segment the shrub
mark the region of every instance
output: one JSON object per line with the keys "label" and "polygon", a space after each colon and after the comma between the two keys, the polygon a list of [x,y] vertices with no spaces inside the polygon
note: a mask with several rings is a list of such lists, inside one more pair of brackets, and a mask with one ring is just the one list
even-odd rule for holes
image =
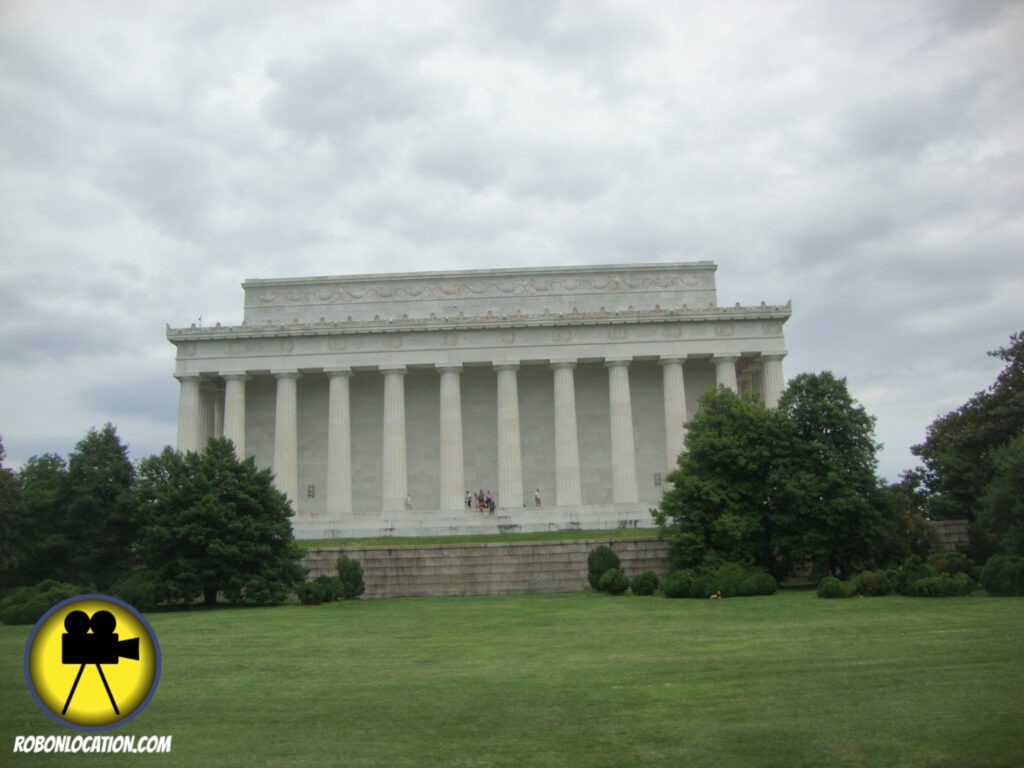
{"label": "shrub", "polygon": [[601,578],[608,570],[620,568],[620,560],[617,554],[607,545],[600,545],[594,548],[588,556],[588,581],[592,588],[600,590],[599,583]]}
{"label": "shrub", "polygon": [[298,598],[303,605],[319,605],[325,600],[325,593],[323,585],[316,581],[310,581],[300,584],[295,588],[295,592]]}
{"label": "shrub", "polygon": [[622,594],[629,588],[630,584],[628,578],[623,571],[617,568],[613,568],[606,571],[601,577],[599,581],[599,590],[613,595]]}
{"label": "shrub", "polygon": [[323,595],[324,602],[332,602],[340,599],[344,596],[345,590],[345,586],[338,577],[323,575],[316,578],[314,582],[320,585]]}
{"label": "shrub", "polygon": [[890,583],[886,572],[882,571],[865,571],[860,574],[853,580],[852,587],[854,592],[859,595],[866,596],[883,596],[889,594],[890,590]]}
{"label": "shrub", "polygon": [[980,579],[982,585],[990,594],[1000,596],[1019,596],[1024,595],[1024,558],[1016,556],[1002,555],[994,555],[987,560],[981,572]]}
{"label": "shrub", "polygon": [[748,571],[739,586],[739,594],[744,596],[765,595],[774,595],[778,588],[778,584],[775,578],[766,572],[759,570]]}
{"label": "shrub", "polygon": [[34,624],[47,610],[66,599],[90,592],[86,588],[53,580],[45,580],[33,586],[17,588],[8,593],[0,603],[0,622],[11,625]]}
{"label": "shrub", "polygon": [[976,585],[970,577],[963,573],[959,573],[953,576],[946,574],[920,579],[911,583],[907,588],[906,595],[914,597],[938,597],[961,596],[969,594],[974,590]]}
{"label": "shrub", "polygon": [[680,598],[689,597],[692,583],[695,577],[694,572],[688,569],[673,571],[666,579],[663,586],[663,593],[665,597],[674,598]]}
{"label": "shrub", "polygon": [[713,575],[712,593],[721,593],[721,597],[732,597],[740,595],[740,585],[748,573],[742,564],[727,562],[719,566]]}
{"label": "shrub", "polygon": [[162,581],[157,574],[151,571],[142,570],[129,573],[118,578],[110,588],[110,594],[120,598],[141,611],[151,611],[166,600],[165,592]]}
{"label": "shrub", "polygon": [[905,561],[903,565],[893,570],[893,579],[891,579],[890,587],[901,594],[909,594],[910,585],[919,580],[940,576],[939,571],[927,564],[923,563],[920,557],[912,555]]}
{"label": "shrub", "polygon": [[652,571],[646,571],[635,576],[630,585],[631,590],[635,595],[644,596],[653,595],[657,589],[660,583],[658,576]]}
{"label": "shrub", "polygon": [[340,555],[337,561],[338,578],[342,586],[341,598],[349,599],[354,598],[364,593],[365,589],[362,566],[359,562],[351,559],[344,555]]}
{"label": "shrub", "polygon": [[957,552],[944,552],[935,554],[928,558],[928,564],[940,573],[952,575],[963,573],[974,579],[978,578],[978,567],[967,555]]}
{"label": "shrub", "polygon": [[854,594],[849,584],[831,576],[826,576],[819,581],[817,587],[817,596],[824,598],[837,598],[850,597]]}
{"label": "shrub", "polygon": [[690,593],[690,597],[699,598],[707,598],[717,592],[717,585],[713,574],[702,574],[695,577],[691,584]]}

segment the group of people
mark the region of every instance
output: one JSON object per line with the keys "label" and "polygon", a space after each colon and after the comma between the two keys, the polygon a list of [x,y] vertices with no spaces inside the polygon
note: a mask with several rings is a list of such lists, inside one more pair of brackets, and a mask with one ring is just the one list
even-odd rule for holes
{"label": "group of people", "polygon": [[487,489],[486,494],[481,488],[474,497],[467,489],[465,499],[466,508],[471,509],[486,510],[493,514],[496,507],[495,501],[491,491]]}
{"label": "group of people", "polygon": [[[465,497],[465,504],[467,509],[487,510],[489,513],[493,514],[496,508],[495,500],[490,490],[484,492],[481,488],[475,495],[467,490]],[[533,498],[535,507],[541,507],[541,495],[538,487],[534,492]]]}

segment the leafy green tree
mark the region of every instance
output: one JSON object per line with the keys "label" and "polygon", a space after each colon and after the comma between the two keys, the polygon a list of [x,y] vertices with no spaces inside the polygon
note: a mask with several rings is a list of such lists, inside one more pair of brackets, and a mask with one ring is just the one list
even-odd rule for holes
{"label": "leafy green tree", "polygon": [[21,488],[13,471],[2,465],[6,455],[0,436],[0,591],[14,584],[16,570],[24,560],[26,553],[22,543],[25,539],[23,535],[24,506],[21,496]]}
{"label": "leafy green tree", "polygon": [[873,437],[874,419],[850,396],[845,379],[826,371],[819,374],[801,374],[790,381],[780,400],[778,411],[783,420],[783,438],[772,467],[772,549],[790,564],[811,561],[817,573],[847,577],[856,566],[871,561],[886,533],[883,517],[875,501],[878,484],[876,473],[876,444]]}
{"label": "leafy green tree", "polygon": [[160,455],[144,460],[140,467],[139,497],[143,524],[137,551],[145,569],[163,586],[163,598],[173,601],[191,601],[202,596],[207,605],[216,603],[219,591],[232,603],[270,603],[283,601],[294,586],[303,581],[304,571],[297,563],[304,552],[294,541],[289,519],[293,512],[285,496],[273,486],[271,471],[257,469],[252,458],[239,462],[229,439],[210,440],[202,453],[179,454],[168,448]]}
{"label": "leafy green tree", "polygon": [[63,527],[69,546],[66,564],[68,571],[67,580],[79,583],[94,584],[101,590],[107,589],[119,575],[131,569],[133,562],[132,548],[137,535],[137,521],[135,489],[136,471],[128,456],[127,447],[120,440],[113,425],[108,423],[100,430],[90,429],[68,458],[66,506]]}
{"label": "leafy green tree", "polygon": [[1024,556],[1024,429],[1015,438],[993,451],[992,460],[994,475],[983,496],[978,521],[982,528],[992,539],[1002,553],[1012,555]]}
{"label": "leafy green tree", "polygon": [[901,563],[913,554],[924,560],[940,548],[941,542],[933,525],[926,515],[927,495],[924,491],[920,470],[910,470],[903,473],[898,481],[878,488],[875,502],[882,514],[887,531],[874,557],[875,565],[881,566]]}
{"label": "leafy green tree", "polygon": [[70,570],[67,566],[71,545],[65,530],[64,522],[67,494],[67,465],[63,458],[54,453],[30,457],[17,473],[16,478],[20,488],[22,518],[16,529],[19,558],[12,579],[13,583],[25,586],[35,584],[46,579],[68,579]]}
{"label": "leafy green tree", "polygon": [[671,544],[671,557],[674,568],[688,568],[718,560],[740,562],[775,570],[776,561],[771,542],[773,529],[770,506],[770,480],[782,434],[780,416],[751,398],[742,398],[727,388],[712,388],[701,397],[699,413],[689,422],[686,442],[687,450],[679,456],[677,469],[667,477],[671,485],[666,491],[654,516]]}
{"label": "leafy green tree", "polygon": [[923,462],[925,483],[929,496],[929,515],[934,519],[964,518],[974,521],[978,516],[987,490],[997,471],[994,458],[997,449],[1007,444],[1024,429],[1024,330],[1011,335],[1009,346],[988,353],[1006,363],[1003,369],[989,388],[976,394],[960,408],[935,420],[928,428],[925,441],[911,449]]}

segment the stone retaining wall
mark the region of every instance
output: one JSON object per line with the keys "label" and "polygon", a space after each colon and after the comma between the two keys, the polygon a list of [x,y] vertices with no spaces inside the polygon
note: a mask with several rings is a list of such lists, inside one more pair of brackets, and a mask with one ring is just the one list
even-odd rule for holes
{"label": "stone retaining wall", "polygon": [[970,544],[968,522],[965,518],[955,520],[938,520],[932,521],[932,525],[936,531],[942,544],[943,551],[957,551],[966,549]]}
{"label": "stone retaining wall", "polygon": [[609,544],[620,557],[623,569],[630,578],[641,571],[653,570],[662,578],[666,575],[668,544],[653,537],[621,539],[594,539],[544,542],[523,542],[410,546],[328,547],[310,548],[302,564],[310,569],[310,579],[323,574],[334,575],[337,557],[343,553],[362,564],[366,588],[365,597],[518,594],[527,593],[578,591],[590,588],[587,581],[587,558],[591,550],[599,544]]}

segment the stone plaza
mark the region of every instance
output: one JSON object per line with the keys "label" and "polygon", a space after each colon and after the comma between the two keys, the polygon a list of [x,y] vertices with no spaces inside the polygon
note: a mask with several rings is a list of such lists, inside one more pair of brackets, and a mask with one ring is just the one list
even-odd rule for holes
{"label": "stone plaza", "polygon": [[[182,451],[200,451],[209,437],[230,437],[239,455],[273,470],[277,485],[292,501],[297,538],[648,527],[668,472],[685,446],[685,424],[705,389],[718,385],[759,394],[768,406],[776,405],[783,389],[784,325],[790,315],[790,304],[718,307],[714,263],[695,262],[433,272],[245,280],[244,317],[240,325],[167,329],[167,339],[177,347],[176,376],[180,383],[177,447]],[[494,512],[466,505],[467,493],[489,492],[496,502]]]}

